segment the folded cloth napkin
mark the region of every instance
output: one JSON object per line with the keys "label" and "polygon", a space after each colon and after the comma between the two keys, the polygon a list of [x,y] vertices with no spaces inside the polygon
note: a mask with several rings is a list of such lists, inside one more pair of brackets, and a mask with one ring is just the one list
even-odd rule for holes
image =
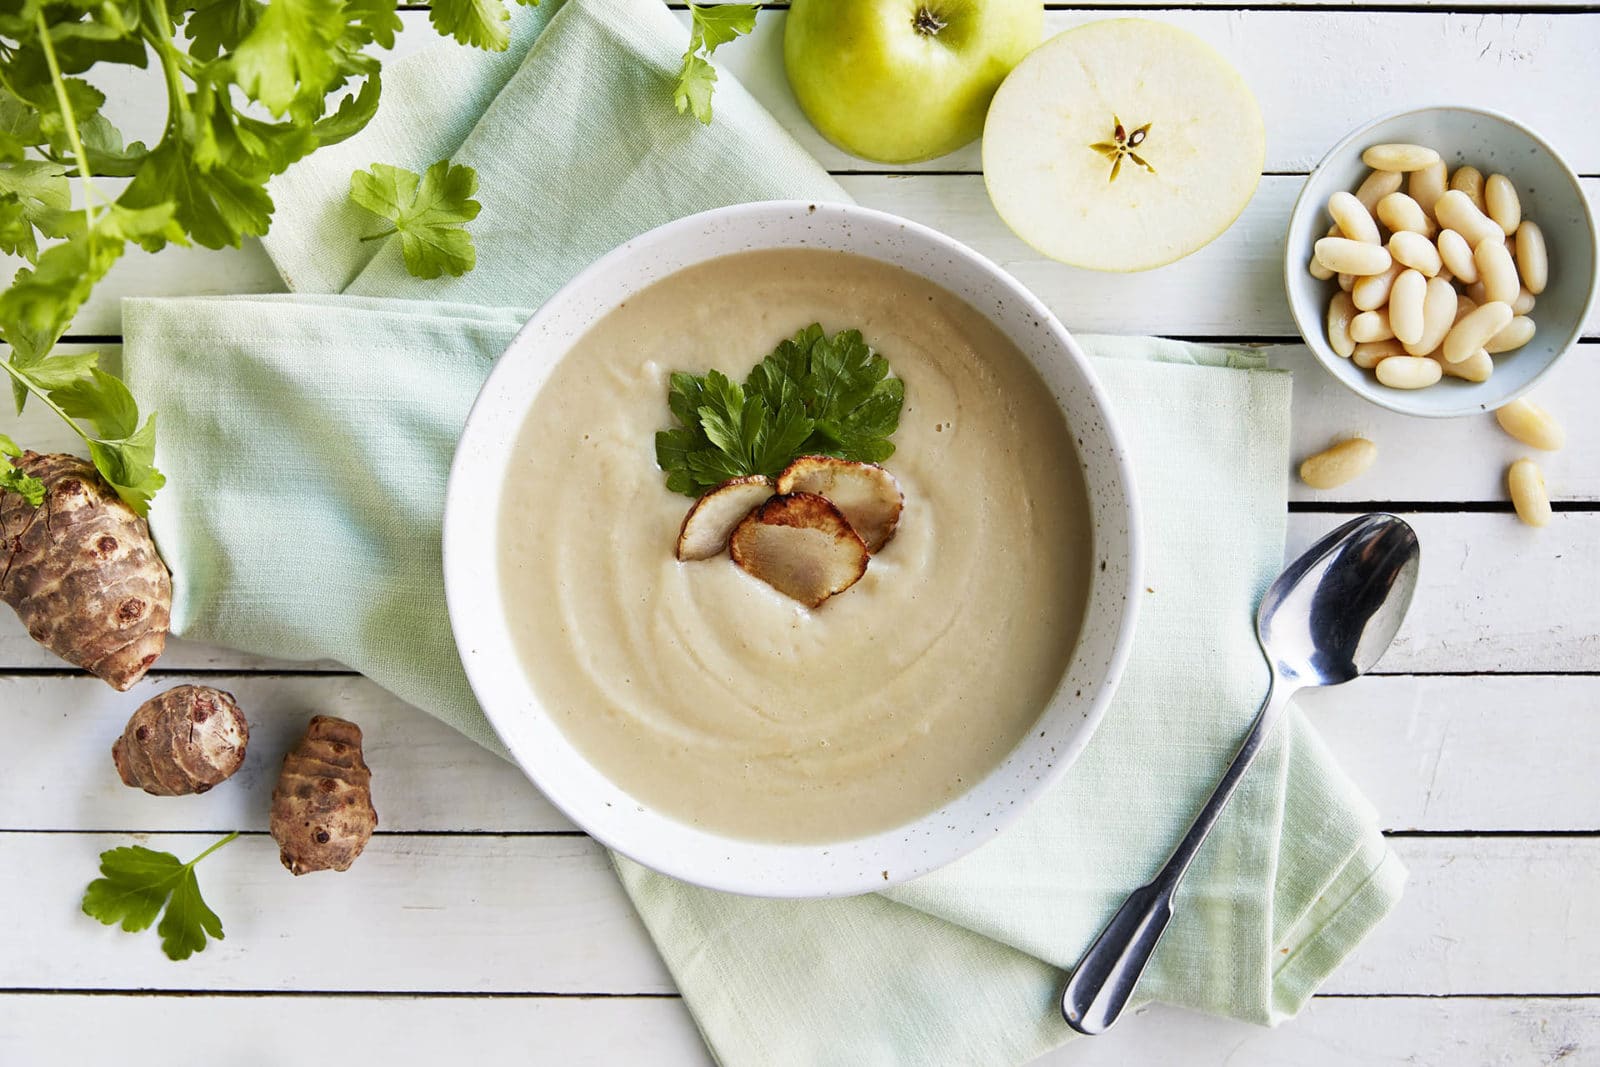
{"label": "folded cloth napkin", "polygon": [[[151,520],[176,579],[176,632],[272,656],[342,660],[487,746],[498,747],[465,685],[443,614],[438,538],[442,492],[453,444],[476,388],[527,312],[576,269],[620,240],[670,217],[740,199],[845,197],[733,80],[723,76],[710,129],[675,115],[668,97],[685,32],[655,0],[551,0],[515,16],[513,57],[487,57],[442,45],[391,65],[378,120],[363,135],[296,166],[273,187],[280,208],[268,250],[291,286],[341,288],[351,295],[129,300],[124,307],[125,371],[138,394],[163,414],[160,460],[170,478]],[[1086,339],[1134,446],[1150,556],[1136,650],[1113,708],[1064,782],[1000,839],[942,871],[878,895],[823,902],[768,902],[699,890],[619,860],[618,869],[717,1058],[731,1064],[998,1064],[1024,1062],[1068,1037],[1054,1007],[1062,976],[1125,893],[1154,871],[1232,751],[1266,685],[1250,625],[1255,600],[1281,562],[1289,382],[1250,356],[1148,339]],[[1293,1013],[1396,900],[1404,875],[1363,802],[1300,717],[1292,714],[1261,757],[1191,873],[1179,911],[1139,995],[1265,1023]],[[392,242],[365,262],[352,250],[369,225],[342,206],[349,170],[378,160],[418,168],[446,154],[479,168],[485,209],[475,229],[480,266],[465,278],[426,282],[404,275]],[[392,115],[432,117],[424,132]]]}

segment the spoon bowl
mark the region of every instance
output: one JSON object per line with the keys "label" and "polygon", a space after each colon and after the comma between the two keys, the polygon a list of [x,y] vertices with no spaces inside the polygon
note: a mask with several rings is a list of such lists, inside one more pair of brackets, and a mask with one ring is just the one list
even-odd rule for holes
{"label": "spoon bowl", "polygon": [[1359,517],[1331,531],[1292,563],[1270,586],[1258,607],[1257,637],[1276,675],[1304,686],[1324,686],[1345,683],[1369,671],[1392,643],[1412,600],[1419,569],[1419,546],[1414,530],[1400,518],[1382,513]]}
{"label": "spoon bowl", "polygon": [[1062,995],[1062,1014],[1068,1024],[1082,1034],[1102,1034],[1121,1015],[1172,917],[1175,893],[1196,855],[1294,692],[1303,687],[1337,685],[1361,675],[1375,665],[1395,637],[1415,592],[1421,550],[1412,527],[1396,516],[1378,513],[1356,518],[1334,529],[1288,566],[1266,591],[1257,611],[1257,637],[1271,668],[1271,685],[1252,726],[1212,794],[1158,875],[1131,894],[1075,967]]}

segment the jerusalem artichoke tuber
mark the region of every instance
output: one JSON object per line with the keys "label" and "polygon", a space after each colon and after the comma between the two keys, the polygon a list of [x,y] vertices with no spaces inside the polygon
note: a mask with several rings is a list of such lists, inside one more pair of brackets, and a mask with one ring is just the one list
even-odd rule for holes
{"label": "jerusalem artichoke tuber", "polygon": [[205,686],[181,685],[151,699],[137,709],[112,748],[113,760],[124,783],[160,797],[202,793],[230,777],[244,762],[249,733],[248,723],[231,694]]}
{"label": "jerusalem artichoke tuber", "polygon": [[0,491],[0,599],[14,608],[31,636],[51,651],[124,692],[142,676],[163,652],[170,618],[171,577],[157,552],[145,520],[134,513],[87,461],[69,455],[26,452],[10,461],[15,467],[43,482],[48,492],[37,508],[18,493]]}
{"label": "jerusalem artichoke tuber", "polygon": [[361,853],[379,822],[371,801],[371,775],[362,755],[362,735],[358,725],[335,717],[314,716],[304,735],[286,755],[272,799],[270,833],[279,846],[281,863],[295,875],[324,870],[345,871]]}

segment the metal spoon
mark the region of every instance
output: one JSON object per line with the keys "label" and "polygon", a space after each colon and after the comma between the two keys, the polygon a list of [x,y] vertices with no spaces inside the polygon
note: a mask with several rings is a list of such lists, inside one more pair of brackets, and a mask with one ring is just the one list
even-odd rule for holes
{"label": "metal spoon", "polygon": [[1116,1021],[1131,996],[1173,914],[1172,899],[1193,860],[1293,693],[1302,687],[1340,685],[1370,670],[1390,645],[1409,606],[1416,584],[1421,551],[1412,527],[1394,515],[1372,514],[1348,522],[1329,533],[1289,566],[1270,586],[1257,609],[1257,637],[1273,673],[1269,690],[1252,727],[1210,798],[1157,877],[1130,895],[1077,965],[1065,988],[1061,1007],[1066,1021],[1075,1031],[1090,1035],[1102,1033]]}

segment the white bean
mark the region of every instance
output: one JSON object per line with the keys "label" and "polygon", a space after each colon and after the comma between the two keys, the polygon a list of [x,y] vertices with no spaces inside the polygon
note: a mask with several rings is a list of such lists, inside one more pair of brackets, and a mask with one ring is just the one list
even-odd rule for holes
{"label": "white bean", "polygon": [[1408,190],[1410,197],[1417,202],[1421,208],[1431,216],[1437,199],[1447,190],[1447,179],[1448,171],[1445,163],[1441,160],[1424,168],[1409,173]]}
{"label": "white bean", "polygon": [[1457,304],[1454,321],[1458,322],[1477,308],[1478,304],[1467,293],[1457,293]]}
{"label": "white bean", "polygon": [[1314,256],[1309,260],[1308,267],[1308,272],[1314,278],[1320,281],[1325,281],[1335,278],[1335,273],[1322,265]]}
{"label": "white bean", "polygon": [[1522,522],[1530,526],[1541,527],[1548,525],[1553,516],[1546,485],[1541,470],[1532,460],[1524,458],[1516,461],[1509,468],[1507,477],[1509,493],[1517,515]]}
{"label": "white bean", "polygon": [[1421,337],[1413,344],[1405,346],[1407,353],[1413,355],[1432,355],[1439,349],[1456,320],[1456,312],[1459,299],[1455,289],[1449,282],[1435,278],[1427,280],[1423,306],[1424,327]]}
{"label": "white bean", "polygon": [[1375,211],[1377,203],[1382,197],[1400,189],[1404,179],[1400,173],[1380,170],[1374,170],[1369,173],[1355,193],[1356,197],[1370,213]]}
{"label": "white bean", "polygon": [[1536,301],[1532,293],[1525,286],[1520,289],[1517,299],[1512,304],[1513,310],[1516,315],[1527,315],[1531,313],[1536,305]]}
{"label": "white bean", "polygon": [[1373,369],[1384,360],[1392,357],[1406,355],[1406,349],[1396,340],[1391,338],[1381,341],[1360,343],[1355,345],[1351,361],[1363,369]]}
{"label": "white bean", "polygon": [[1427,357],[1399,356],[1383,360],[1376,366],[1375,373],[1380,383],[1395,389],[1420,389],[1437,383],[1442,378],[1442,369],[1438,362]]}
{"label": "white bean", "polygon": [[1466,286],[1478,281],[1477,268],[1473,258],[1473,249],[1463,236],[1453,229],[1441,229],[1438,234],[1436,243],[1443,265],[1448,268],[1453,275]]}
{"label": "white bean", "polygon": [[1480,350],[1465,360],[1453,364],[1443,360],[1438,360],[1442,370],[1445,375],[1477,383],[1488,381],[1494,371],[1494,363],[1487,352]]}
{"label": "white bean", "polygon": [[1349,325],[1349,337],[1357,343],[1379,341],[1393,339],[1394,335],[1387,311],[1382,309],[1358,313],[1352,318]]}
{"label": "white bean", "polygon": [[1381,245],[1369,244],[1344,237],[1325,237],[1318,240],[1314,246],[1316,258],[1329,270],[1359,276],[1379,274],[1388,269],[1392,261],[1391,253]]}
{"label": "white bean", "polygon": [[1489,354],[1497,354],[1514,350],[1527,344],[1536,334],[1536,326],[1533,319],[1525,316],[1516,316],[1502,330],[1497,333],[1486,343],[1485,348]]}
{"label": "white bean", "polygon": [[1350,239],[1372,244],[1380,244],[1381,240],[1377,224],[1365,206],[1352,193],[1337,191],[1330,197],[1327,209],[1342,235]]}
{"label": "white bean", "polygon": [[1330,302],[1326,322],[1329,344],[1338,356],[1349,358],[1352,354],[1356,345],[1349,335],[1349,327],[1356,313],[1354,306],[1348,294],[1341,292],[1335,294]]}
{"label": "white bean", "polygon": [[1442,265],[1439,253],[1431,240],[1421,233],[1402,230],[1392,234],[1386,247],[1393,260],[1419,271],[1428,278],[1437,275]]}
{"label": "white bean", "polygon": [[1440,226],[1455,230],[1474,248],[1483,241],[1493,237],[1504,242],[1505,236],[1498,225],[1477,209],[1466,193],[1458,189],[1452,189],[1441,196],[1435,205],[1435,212]]}
{"label": "white bean", "polygon": [[1487,300],[1502,302],[1510,305],[1516,301],[1521,289],[1517,268],[1503,241],[1485,240],[1474,249],[1474,258]]}
{"label": "white bean", "polygon": [[1363,311],[1374,310],[1383,306],[1388,302],[1393,282],[1405,268],[1399,264],[1391,264],[1390,268],[1381,274],[1366,276],[1355,280],[1351,291],[1351,295],[1356,308]]}
{"label": "white bean", "polygon": [[1531,447],[1547,451],[1561,450],[1565,442],[1565,431],[1561,424],[1546,410],[1523,397],[1505,404],[1495,412],[1496,420],[1504,431],[1517,440]]}
{"label": "white bean", "polygon": [[1521,221],[1521,208],[1519,196],[1514,186],[1506,176],[1499,174],[1489,176],[1484,185],[1484,195],[1487,212],[1490,218],[1498,224],[1505,235],[1510,236],[1516,232]]}
{"label": "white bean", "polygon": [[1515,241],[1518,269],[1524,284],[1532,295],[1542,294],[1548,283],[1548,251],[1541,228],[1533,222],[1525,220],[1517,228]]}
{"label": "white bean", "polygon": [[1422,338],[1424,331],[1424,300],[1427,292],[1428,280],[1423,274],[1413,268],[1402,273],[1394,282],[1388,307],[1390,325],[1395,338],[1408,347],[1417,344]]}
{"label": "white bean", "polygon": [[1407,231],[1430,235],[1434,232],[1434,225],[1418,202],[1402,191],[1385,195],[1378,203],[1376,212],[1379,220],[1392,231]]}
{"label": "white bean", "polygon": [[1446,360],[1453,363],[1466,359],[1485,346],[1486,342],[1508,324],[1513,316],[1509,305],[1501,302],[1489,302],[1478,307],[1453,326],[1443,342],[1442,352]]}
{"label": "white bean", "polygon": [[1331,489],[1345,484],[1362,474],[1372,466],[1377,456],[1376,444],[1364,438],[1354,437],[1339,442],[1327,449],[1306,459],[1299,467],[1300,480],[1312,488],[1322,490]]}
{"label": "white bean", "polygon": [[1484,191],[1484,178],[1480,171],[1470,166],[1464,166],[1457,169],[1451,176],[1449,182],[1449,189],[1460,191],[1467,195],[1477,210],[1481,213],[1487,215],[1487,207]]}
{"label": "white bean", "polygon": [[1392,143],[1371,146],[1362,153],[1362,160],[1366,165],[1376,170],[1395,172],[1410,172],[1420,170],[1439,161],[1440,157],[1436,150],[1415,144]]}

